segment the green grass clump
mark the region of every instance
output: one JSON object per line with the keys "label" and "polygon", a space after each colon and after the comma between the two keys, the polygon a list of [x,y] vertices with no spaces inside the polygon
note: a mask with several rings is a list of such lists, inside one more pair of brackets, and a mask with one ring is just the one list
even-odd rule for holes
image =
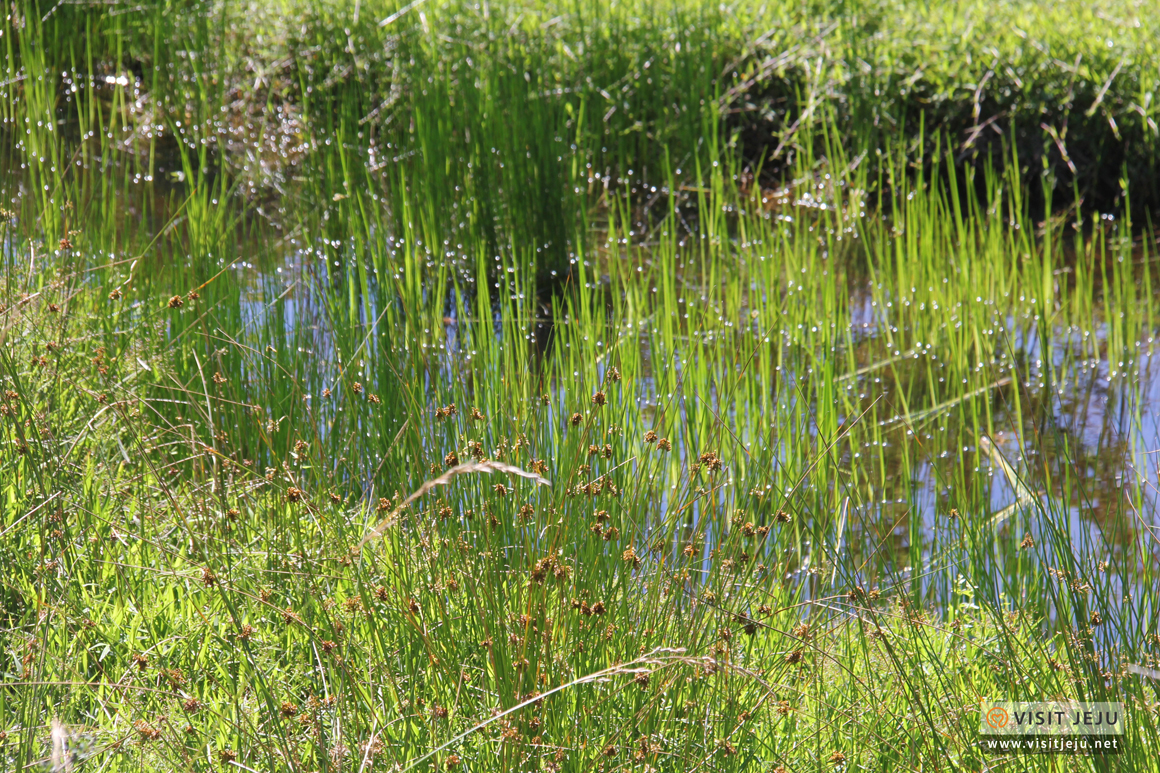
{"label": "green grass clump", "polygon": [[[789,172],[807,132],[833,111],[845,145],[877,170],[886,143],[899,136],[951,137],[959,170],[1001,166],[1016,147],[1036,198],[1040,173],[1050,169],[1053,199],[1105,213],[1122,210],[1127,183],[1139,215],[1157,205],[1156,17],[1137,3],[824,2],[753,5],[679,1],[662,3],[422,3],[414,7],[376,0],[364,3],[296,0],[280,4],[157,3],[120,14],[96,4],[20,3],[7,43],[5,123],[53,114],[70,136],[88,136],[95,124],[110,124],[116,144],[132,147],[143,178],[183,171],[178,149],[195,165],[226,171],[252,196],[291,189],[306,152],[332,142],[357,150],[364,167],[405,173],[406,185],[423,187],[424,218],[440,224],[439,241],[483,241],[489,254],[515,240],[536,243],[557,271],[581,233],[588,199],[608,188],[652,188],[666,165],[690,170],[713,130],[738,151],[742,165],[778,180]],[[343,195],[349,170],[323,167],[329,195]],[[124,99],[107,94],[107,77],[133,83]],[[932,147],[907,146],[909,158],[931,157]],[[464,196],[473,203],[467,212],[455,206]]]}
{"label": "green grass clump", "polygon": [[[1082,50],[1065,10],[1008,4],[986,11],[976,40],[948,5],[847,8],[462,4],[154,5],[125,14],[91,6],[20,6],[7,45],[0,219],[0,622],[0,755],[4,769],[199,770],[675,770],[978,769],[999,763],[977,747],[979,699],[1123,701],[1129,716],[1128,751],[1120,759],[1066,758],[1076,769],[1155,768],[1158,636],[1155,586],[1154,234],[1135,208],[1131,173],[1114,214],[1054,206],[1066,163],[1028,184],[1027,167],[1045,168],[1018,137],[963,165],[961,83],[975,67],[948,56],[922,71],[879,17],[929,33],[933,47],[986,45],[1032,90],[1007,106],[1016,123],[1057,100],[1055,70],[1011,42],[1021,29]],[[1119,78],[1146,72],[1150,39],[1126,24],[1123,45],[1137,54],[1103,90],[1104,111],[1124,107]],[[749,97],[764,89],[780,152],[747,143]],[[828,31],[774,67],[766,55],[801,30]],[[900,72],[926,118],[880,89]],[[1059,758],[1024,756],[1020,767],[1057,769]],[[1075,93],[1106,77],[1099,58]],[[1101,159],[1098,142],[1060,133]]]}

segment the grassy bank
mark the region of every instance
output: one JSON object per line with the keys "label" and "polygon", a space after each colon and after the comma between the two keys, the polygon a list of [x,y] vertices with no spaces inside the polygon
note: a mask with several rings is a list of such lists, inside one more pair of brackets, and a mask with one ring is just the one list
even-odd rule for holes
{"label": "grassy bank", "polygon": [[[0,317],[1,642],[6,656],[0,708],[4,768],[53,767],[54,746],[83,768],[129,770],[653,769],[658,770],[978,769],[996,763],[976,746],[980,698],[1114,700],[1129,707],[1128,751],[1114,765],[1149,770],[1156,753],[1156,682],[1142,673],[1160,665],[1155,588],[1154,238],[1132,203],[1150,155],[1151,21],[1124,4],[1107,9],[1114,45],[1070,33],[1091,21],[1063,7],[793,8],[416,5],[408,10],[363,3],[280,7],[163,5],[123,14],[89,6],[24,7],[2,39],[7,51]],[[1052,204],[1070,182],[1068,160],[1135,158],[1113,215]],[[991,122],[967,148],[957,126],[969,104],[973,127],[997,112],[1072,120],[1071,131],[1003,145]],[[1055,62],[1076,51],[1070,107],[1061,107]],[[932,50],[968,51],[922,64],[906,46],[924,29]],[[1026,756],[1019,768],[1057,769],[1059,759]],[[1093,138],[1106,126],[1122,135],[1110,151]],[[1066,758],[1077,769],[1107,769],[1104,759]],[[908,111],[926,104],[921,133]],[[1003,96],[1010,77],[1029,90]]]}
{"label": "grassy bank", "polygon": [[[676,2],[658,5],[579,3],[566,4],[352,3],[318,1],[275,4],[159,3],[111,12],[100,4],[17,5],[8,39],[8,93],[26,101],[18,113],[40,119],[48,109],[81,134],[118,112],[116,141],[149,146],[150,166],[177,167],[163,152],[178,140],[210,154],[253,187],[279,187],[292,177],[287,162],[330,137],[358,150],[368,166],[382,168],[407,160],[408,179],[437,191],[458,186],[484,200],[488,216],[527,218],[544,230],[566,228],[571,218],[543,211],[569,185],[575,163],[613,181],[647,170],[658,178],[666,150],[673,165],[688,168],[713,124],[749,167],[780,177],[803,141],[799,131],[834,111],[846,147],[869,152],[872,166],[885,142],[905,136],[912,159],[931,153],[931,141],[948,136],[960,165],[1005,162],[1010,148],[1017,147],[1030,180],[1048,166],[1057,204],[1078,194],[1094,211],[1111,212],[1123,206],[1122,179],[1131,184],[1137,204],[1156,209],[1157,23],[1140,3],[891,3],[721,4]],[[106,88],[99,120],[82,95],[66,105],[70,86],[101,88],[109,75],[133,81],[132,98],[119,103]],[[497,155],[506,161],[504,174],[488,170]],[[505,121],[512,104],[520,104],[520,121]],[[929,141],[916,146],[920,125]],[[26,70],[37,85],[19,79]]]}

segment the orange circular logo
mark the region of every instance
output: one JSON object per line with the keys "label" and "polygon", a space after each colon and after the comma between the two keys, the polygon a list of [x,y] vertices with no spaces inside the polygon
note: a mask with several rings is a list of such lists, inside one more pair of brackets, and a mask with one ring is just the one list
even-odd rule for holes
{"label": "orange circular logo", "polygon": [[985,718],[988,725],[994,729],[1003,729],[1009,724],[1009,715],[1007,711],[1000,707],[993,707],[986,713]]}

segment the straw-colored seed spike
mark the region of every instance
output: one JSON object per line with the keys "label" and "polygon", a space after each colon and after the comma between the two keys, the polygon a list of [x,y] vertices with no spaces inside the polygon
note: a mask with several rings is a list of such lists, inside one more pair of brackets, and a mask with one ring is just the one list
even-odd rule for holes
{"label": "straw-colored seed spike", "polygon": [[436,487],[448,485],[457,475],[477,473],[505,473],[533,480],[540,485],[551,486],[550,481],[534,472],[529,472],[516,466],[495,461],[473,461],[456,466],[436,478],[426,481],[414,492],[396,506],[392,512],[364,537],[359,544],[360,549],[370,541],[383,535],[387,529],[396,523],[399,513],[408,505]]}
{"label": "straw-colored seed spike", "polygon": [[51,773],[71,773],[74,769],[72,755],[68,747],[69,739],[69,731],[58,718],[53,718],[51,724],[51,740],[52,744],[51,761]]}

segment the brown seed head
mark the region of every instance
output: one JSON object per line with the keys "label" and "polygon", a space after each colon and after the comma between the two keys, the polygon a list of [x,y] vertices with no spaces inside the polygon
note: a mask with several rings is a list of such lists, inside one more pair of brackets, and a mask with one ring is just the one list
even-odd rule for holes
{"label": "brown seed head", "polygon": [[716,472],[721,470],[723,465],[722,461],[715,452],[710,451],[701,454],[699,458],[701,463],[705,465],[707,469],[712,472]]}
{"label": "brown seed head", "polygon": [[300,488],[295,487],[291,487],[287,490],[286,497],[287,501],[291,503],[296,503],[302,500],[304,493]]}
{"label": "brown seed head", "polygon": [[184,302],[181,296],[175,295],[170,298],[168,302],[168,307],[172,309],[182,308]]}
{"label": "brown seed head", "polygon": [[134,728],[142,740],[149,741],[157,740],[161,735],[161,731],[142,720],[137,720],[134,724]]}
{"label": "brown seed head", "polygon": [[626,563],[630,564],[635,568],[639,568],[641,562],[635,550],[634,546],[629,546],[622,554],[622,560]]}
{"label": "brown seed head", "polygon": [[594,405],[598,406],[604,406],[606,403],[606,394],[602,391],[598,391],[594,393],[591,400]]}

